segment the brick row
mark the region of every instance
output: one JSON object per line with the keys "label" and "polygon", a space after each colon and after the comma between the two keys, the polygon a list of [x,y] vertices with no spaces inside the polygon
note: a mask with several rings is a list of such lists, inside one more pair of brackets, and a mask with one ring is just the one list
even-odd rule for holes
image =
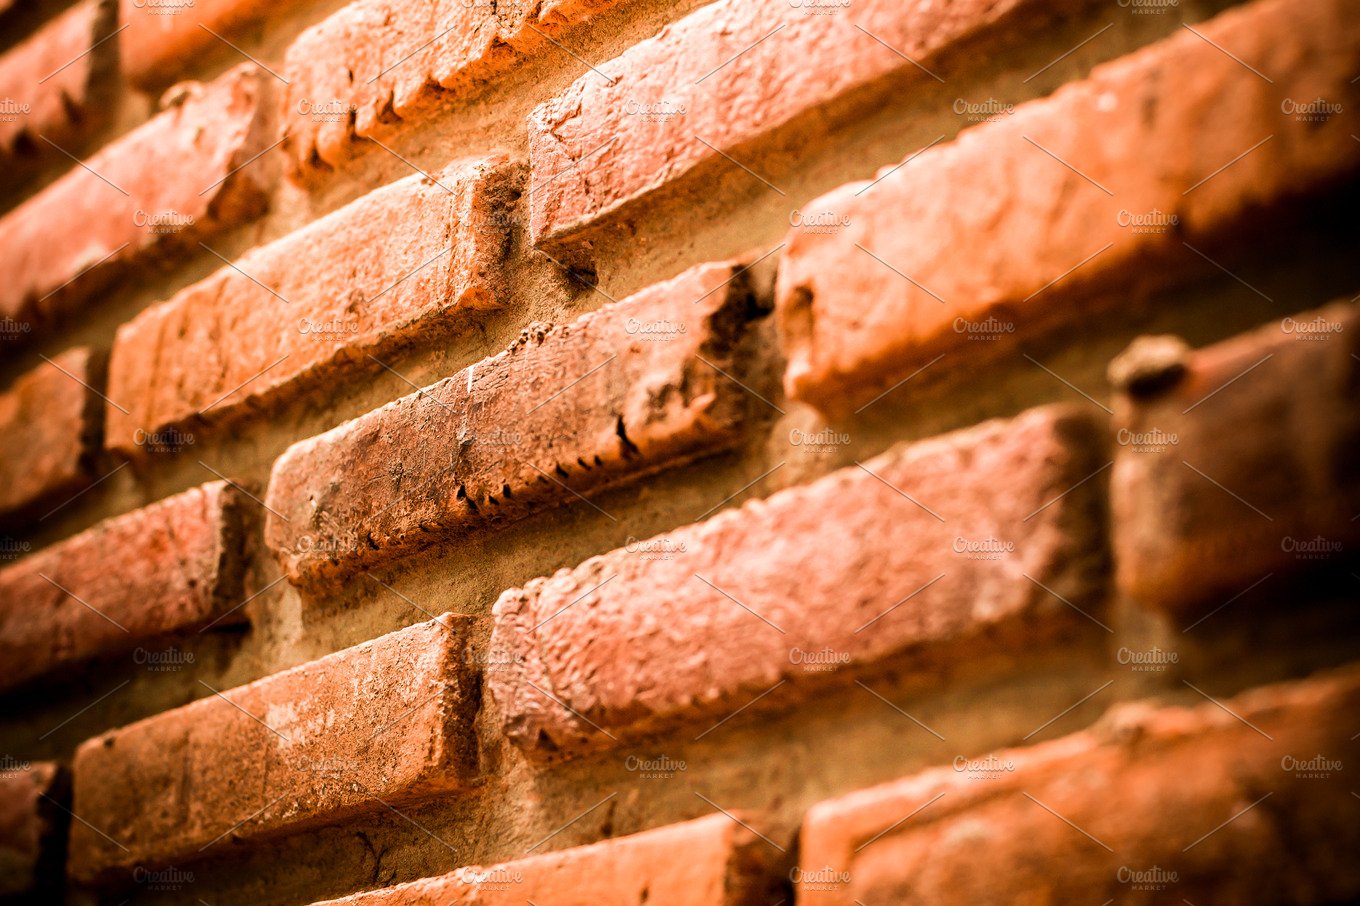
{"label": "brick row", "polygon": [[5,755],[0,757],[0,898],[17,902],[52,902],[59,898],[64,834],[68,826],[64,809],[68,801],[65,778],[57,764],[50,762],[30,762]]}
{"label": "brick row", "polygon": [[293,0],[118,0],[120,21],[126,27],[119,37],[123,74],[135,86],[149,90],[157,90],[189,74],[205,53],[231,42],[238,44],[271,15],[279,16],[298,4]]}
{"label": "brick row", "polygon": [[750,827],[759,820],[744,814],[736,816],[743,824],[725,815],[715,815],[597,843],[488,867],[472,866],[446,875],[329,901],[330,906],[413,906],[437,902],[446,906],[518,906],[525,903],[550,903],[554,906],[634,906],[641,903],[661,903],[670,906],[766,906],[777,901],[780,852]]}
{"label": "brick row", "polygon": [[90,457],[95,447],[103,404],[93,389],[102,383],[102,370],[97,356],[86,347],[66,351],[25,374],[0,395],[0,515],[9,516],[31,508],[36,503],[76,489],[91,474]]}
{"label": "brick row", "polygon": [[[90,880],[141,864],[165,864],[234,840],[254,840],[403,806],[418,798],[463,787],[477,767],[473,721],[479,698],[477,677],[465,654],[466,619],[448,614],[235,689],[218,693],[87,741],[75,753],[74,812],[90,823],[73,827],[69,865],[74,877]],[[244,765],[251,782],[243,782]]]}
{"label": "brick row", "polygon": [[1307,105],[1319,96],[1349,112],[1360,106],[1360,35],[1349,25],[1358,10],[1355,0],[1260,0],[1096,69],[1090,78],[1015,109],[1014,114],[963,132],[956,141],[927,150],[874,183],[852,183],[806,206],[830,214],[843,229],[791,231],[779,276],[778,313],[788,364],[785,381],[789,394],[834,412],[870,398],[934,357],[969,340],[955,325],[997,317],[1022,326],[1025,335],[1086,316],[1116,284],[1123,299],[1208,267],[1193,249],[1229,232],[1262,207],[1354,177],[1360,158],[1353,116],[1303,117],[1291,114],[1288,100]]}
{"label": "brick row", "polygon": [[534,0],[500,4],[467,0],[357,0],[303,33],[287,52],[286,73],[289,83],[287,118],[288,144],[296,171],[338,166],[357,153],[354,143],[361,138],[381,137],[385,125],[403,118],[433,90],[469,93],[477,85],[492,80],[528,56],[548,51],[569,56],[552,45],[571,27],[621,0]]}
{"label": "brick row", "polygon": [[266,76],[248,63],[205,86],[188,86],[181,101],[103,149],[0,219],[0,234],[5,235],[9,277],[0,289],[0,317],[32,326],[74,310],[127,265],[182,253],[222,230],[260,214],[266,203],[269,180],[268,158],[245,164],[269,146]]}
{"label": "brick row", "polygon": [[293,582],[312,585],[344,579],[363,569],[435,543],[473,525],[508,521],[542,505],[567,501],[678,462],[735,445],[747,406],[746,391],[731,376],[754,303],[743,273],[735,264],[704,265],[563,326],[529,328],[511,348],[425,389],[321,435],[294,445],[276,462],[269,486],[266,536]]}
{"label": "brick row", "polygon": [[1093,477],[1103,468],[1102,428],[1076,412],[1053,407],[892,450],[870,461],[643,543],[595,558],[503,594],[496,605],[491,660],[501,667],[487,677],[507,737],[535,757],[607,747],[621,734],[651,732],[682,720],[711,722],[755,700],[771,703],[802,686],[871,667],[914,653],[922,665],[985,635],[1019,648],[1080,629],[1103,600],[1103,489]]}
{"label": "brick row", "polygon": [[755,142],[806,117],[825,129],[828,104],[890,78],[904,86],[934,79],[925,71],[941,53],[969,38],[1007,25],[1022,31],[1041,20],[1027,9],[1042,5],[1025,0],[971,1],[946,6],[921,0],[857,0],[853,3],[806,3],[783,0],[721,0],[700,9],[584,75],[560,95],[537,108],[529,119],[529,145],[533,170],[531,232],[535,245],[567,255],[582,247],[596,230],[621,223],[665,198],[712,191],[713,180],[722,172],[758,185],[732,158],[758,173],[763,169]]}
{"label": "brick row", "polygon": [[218,481],[107,520],[78,535],[27,556],[0,571],[0,661],[7,666],[0,678],[0,689],[6,690],[67,664],[129,650],[147,639],[200,626],[219,618],[240,603],[242,520],[237,492]]}
{"label": "brick row", "polygon": [[1352,721],[1360,703],[1360,673],[1354,669],[1253,691],[1226,702],[1186,708],[1121,705],[1098,728],[1026,749],[1012,749],[974,760],[982,769],[943,767],[813,807],[801,832],[799,904],[893,903],[950,904],[1009,902],[1345,902],[1360,893],[1360,870],[1353,857],[1360,840],[1349,770],[1357,752]]}
{"label": "brick row", "polygon": [[1233,339],[1191,353],[1169,338],[1140,339],[1111,367],[1118,384],[1115,421],[1117,452],[1111,487],[1120,589],[1144,603],[1185,617],[1219,605],[1273,573],[1288,574],[1327,560],[1339,560],[1360,541],[1360,421],[1355,402],[1360,381],[1360,307],[1340,304],[1282,319]]}
{"label": "brick row", "polygon": [[254,250],[136,317],[117,331],[110,365],[107,446],[129,455],[137,455],[136,435],[198,421],[218,421],[343,376],[348,370],[377,368],[373,360],[414,337],[449,329],[465,309],[490,309],[505,303],[500,268],[508,241],[505,212],[518,195],[518,169],[499,156],[450,166],[434,182],[416,175],[378,189],[290,235]]}

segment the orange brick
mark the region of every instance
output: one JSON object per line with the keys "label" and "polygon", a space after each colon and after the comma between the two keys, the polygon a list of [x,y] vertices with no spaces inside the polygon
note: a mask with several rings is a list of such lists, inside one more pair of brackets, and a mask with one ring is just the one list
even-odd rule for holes
{"label": "orange brick", "polygon": [[0,897],[15,898],[15,902],[51,902],[60,898],[62,865],[63,839],[66,829],[66,815],[62,810],[68,801],[65,780],[58,765],[51,762],[30,762],[5,755],[0,757]]}
{"label": "orange brick", "polygon": [[119,36],[122,67],[128,80],[140,88],[151,90],[162,88],[184,76],[206,52],[216,48],[226,41],[238,44],[272,14],[283,14],[296,0],[125,0],[119,0],[119,21],[127,26]]}

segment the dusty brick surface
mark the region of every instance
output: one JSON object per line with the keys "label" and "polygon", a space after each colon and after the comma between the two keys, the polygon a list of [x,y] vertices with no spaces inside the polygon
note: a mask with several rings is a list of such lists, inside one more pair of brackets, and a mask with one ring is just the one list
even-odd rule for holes
{"label": "dusty brick surface", "polygon": [[269,146],[263,114],[268,93],[265,76],[248,63],[205,86],[188,85],[185,99],[106,147],[0,219],[0,233],[6,237],[7,278],[0,290],[0,317],[24,323],[39,322],[78,308],[127,264],[197,247],[198,242],[258,214],[264,208],[269,169],[267,159],[237,169]]}
{"label": "dusty brick surface", "polygon": [[211,694],[193,703],[87,741],[76,753],[73,810],[91,822],[72,830],[70,864],[73,875],[84,878],[140,864],[165,863],[232,840],[257,839],[408,804],[416,798],[460,788],[475,772],[476,748],[471,726],[479,695],[476,676],[464,654],[466,620],[448,614],[238,688]]}
{"label": "dusty brick surface", "polygon": [[[1346,557],[1360,542],[1360,417],[1355,404],[1360,378],[1360,309],[1343,303],[1272,322],[1255,331],[1174,359],[1157,374],[1131,383],[1119,397],[1115,422],[1117,451],[1112,487],[1119,587],[1141,602],[1183,615],[1218,606],[1270,574],[1288,575]],[[1146,346],[1138,343],[1122,358],[1130,369]]]}
{"label": "dusty brick surface", "polygon": [[100,379],[98,360],[88,348],[76,348],[61,354],[21,376],[15,384],[0,394],[0,516],[31,507],[36,502],[79,489],[82,481],[91,477],[88,458],[102,404],[92,389]]}
{"label": "dusty brick surface", "polygon": [[450,166],[434,183],[415,175],[376,190],[299,231],[252,251],[119,328],[110,365],[109,397],[123,408],[108,407],[107,446],[128,454],[136,454],[135,435],[203,419],[211,421],[249,410],[354,370],[379,368],[372,360],[420,333],[444,329],[466,309],[488,309],[504,304],[500,267],[508,240],[502,214],[517,192],[517,169],[498,156]]}
{"label": "dusty brick surface", "polygon": [[261,0],[118,0],[120,24],[128,26],[119,36],[122,69],[129,81],[141,88],[152,90],[164,87],[190,71],[205,52],[215,49],[220,42],[245,43],[246,35],[266,20],[271,13],[277,15],[298,4],[296,0],[278,0],[272,3]]}
{"label": "dusty brick surface", "polygon": [[337,579],[480,524],[508,521],[542,505],[570,501],[601,487],[634,479],[672,463],[731,447],[739,438],[748,392],[726,375],[736,370],[736,346],[747,328],[754,304],[741,270],[734,264],[704,265],[564,326],[533,326],[510,349],[424,390],[293,447],[278,460],[269,484],[267,538],[293,582],[314,583]]}
{"label": "dusty brick surface", "polygon": [[39,897],[55,895],[54,877],[61,873],[61,837],[67,826],[60,807],[66,804],[65,785],[58,765],[51,762],[28,762],[6,756],[0,768],[0,897],[15,898],[14,902],[39,901]]}
{"label": "dusty brick surface", "polygon": [[[987,634],[1017,633],[1017,645],[1084,619],[1055,596],[1056,592],[1086,610],[1099,595],[1097,572],[1104,558],[1099,480],[1086,481],[1104,462],[1096,425],[1064,409],[1045,409],[891,451],[864,464],[678,530],[633,551],[621,549],[504,593],[496,604],[489,683],[507,736],[534,756],[609,746],[621,734],[675,722],[724,716],[782,681],[797,685],[829,678],[829,671],[810,672],[809,662],[851,672],[901,655]],[[972,558],[968,545],[989,542],[1011,548],[990,559]],[[665,550],[671,559],[647,558],[645,550]]]}
{"label": "dusty brick surface", "polygon": [[240,603],[240,517],[236,492],[223,482],[205,485],[105,521],[84,532],[27,556],[0,571],[0,660],[7,666],[0,678],[0,689],[9,689],[66,664],[131,649],[148,639],[206,624]]}
{"label": "dusty brick surface", "polygon": [[942,767],[813,807],[802,830],[800,904],[878,903],[1105,902],[1341,902],[1360,892],[1360,873],[1351,855],[1360,842],[1348,772],[1356,750],[1350,726],[1360,700],[1360,673],[1353,669],[1300,682],[1259,689],[1227,701],[1228,712],[1208,702],[1192,708],[1121,705],[1095,729],[1026,749],[1011,749],[970,760],[986,769]]}
{"label": "dusty brick surface", "polygon": [[[957,325],[998,316],[1024,334],[1089,316],[1091,296],[1108,296],[1113,285],[1122,299],[1206,264],[1183,245],[1199,245],[1272,202],[1325,187],[1360,166],[1360,147],[1344,117],[1303,123],[1281,111],[1285,99],[1326,97],[1350,110],[1360,102],[1360,41],[1350,23],[1357,12],[1353,0],[1269,0],[1225,13],[1197,28],[1203,37],[1186,31],[1095,70],[1090,78],[1020,107],[1000,121],[965,130],[956,141],[927,150],[876,184],[851,183],[806,206],[849,222],[835,233],[791,231],[779,280],[778,311],[789,362],[784,384],[790,394],[832,411],[870,398],[941,352],[968,341]],[[1210,40],[1271,79],[1257,78]],[[1129,217],[1149,218],[1155,229],[1138,228]]]}

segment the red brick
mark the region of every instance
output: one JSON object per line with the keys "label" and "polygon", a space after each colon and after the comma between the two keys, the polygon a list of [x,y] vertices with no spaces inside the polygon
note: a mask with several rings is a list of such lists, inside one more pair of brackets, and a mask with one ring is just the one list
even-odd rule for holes
{"label": "red brick", "polygon": [[66,11],[0,59],[0,98],[10,103],[0,114],[0,157],[11,157],[18,151],[52,156],[56,152],[40,136],[62,145],[84,139],[106,119],[111,100],[104,89],[110,85],[116,63],[116,41],[105,40],[113,31],[113,5],[106,0],[85,0]]}
{"label": "red brick", "polygon": [[435,92],[446,98],[448,90],[467,94],[530,56],[546,52],[561,54],[566,64],[576,65],[564,52],[548,43],[600,10],[618,4],[621,0],[516,0],[494,3],[483,0],[357,0],[303,33],[288,51],[285,72],[290,84],[285,115],[291,155],[298,172],[314,166],[338,166],[358,152],[353,143],[363,138],[382,136],[388,124],[411,117],[413,109]]}
{"label": "red brick", "polygon": [[[206,86],[193,86],[185,100],[107,146],[0,220],[0,234],[6,236],[8,277],[0,291],[0,316],[27,323],[70,312],[129,264],[196,248],[198,243],[263,211],[270,171],[267,158],[236,170],[269,145],[264,112],[267,86],[256,68],[246,64]],[[157,228],[168,216],[180,229]]]}
{"label": "red brick", "polygon": [[235,492],[222,482],[205,485],[103,522],[85,532],[27,556],[0,571],[0,660],[7,668],[0,676],[0,689],[11,688],[68,663],[129,650],[146,639],[203,625],[240,603],[240,505]]}
{"label": "red brick", "polygon": [[1228,341],[1166,360],[1148,374],[1139,374],[1138,361],[1151,359],[1149,341],[1138,341],[1114,366],[1127,373],[1116,406],[1117,453],[1112,488],[1119,586],[1141,602],[1181,615],[1222,604],[1269,574],[1296,572],[1328,559],[1339,561],[1360,542],[1360,416],[1354,401],[1360,373],[1360,308],[1343,304],[1294,315]]}
{"label": "red brick", "polygon": [[[759,906],[774,902],[776,865],[781,855],[772,844],[724,814],[713,816],[490,867],[471,866],[446,875],[330,901],[331,906],[409,906],[438,903],[442,906],[520,906],[526,902],[549,903],[559,906],[635,906],[640,903],[660,903],[669,906]],[[754,822],[750,815],[737,816],[749,826]]]}
{"label": "red brick", "polygon": [[43,896],[53,897],[60,888],[58,878],[61,872],[61,839],[66,827],[65,816],[61,810],[67,800],[59,766],[50,762],[30,763],[7,755],[0,759],[0,897],[32,897],[20,902],[41,902]]}
{"label": "red brick", "polygon": [[192,69],[205,53],[220,48],[224,40],[238,44],[272,14],[278,16],[297,4],[295,0],[124,0],[119,0],[119,20],[128,27],[119,36],[123,73],[133,85],[146,89],[159,89],[182,77]]}
{"label": "red brick", "polygon": [[[888,452],[880,457],[655,539],[672,558],[647,558],[647,544],[610,553],[503,594],[495,608],[492,661],[504,667],[488,675],[505,733],[533,756],[608,746],[615,734],[644,732],[682,720],[713,722],[785,680],[794,688],[914,653],[928,658],[987,635],[1025,646],[1087,621],[1054,593],[1090,613],[1101,597],[1099,572],[1104,560],[1099,473],[1103,460],[1098,426],[1079,414],[1062,409],[1042,409]],[[994,559],[975,559],[956,551],[956,540],[1012,546]],[[798,652],[813,653],[837,671],[813,672]]]}
{"label": "red brick", "polygon": [[734,446],[747,406],[746,390],[716,369],[731,374],[753,301],[736,265],[704,265],[564,326],[533,325],[510,349],[432,386],[289,449],[275,464],[269,491],[267,537],[294,583],[336,580],[480,524],[507,521],[546,504],[564,502],[674,463]]}
{"label": "red brick", "polygon": [[[1356,752],[1351,722],[1360,704],[1360,673],[1353,669],[1305,681],[1259,689],[1226,702],[1227,711],[1207,702],[1191,708],[1124,705],[1112,712],[1099,728],[1037,746],[994,753],[995,772],[984,774],[945,766],[813,807],[802,832],[799,904],[888,903],[915,904],[1108,902],[1275,903],[1343,902],[1360,893],[1360,870],[1353,856],[1360,843],[1350,772]],[[1314,760],[1342,763],[1331,772],[1300,769]]]}
{"label": "red brick", "polygon": [[504,303],[499,273],[507,240],[502,213],[518,192],[518,171],[501,158],[488,158],[448,168],[435,184],[417,175],[380,188],[289,236],[255,250],[137,317],[118,330],[110,367],[109,398],[124,408],[108,407],[107,446],[125,453],[137,453],[136,431],[154,432],[198,419],[219,420],[360,369],[375,368],[368,356],[380,356],[415,336],[449,327],[467,308],[488,309]]}
{"label": "red brick", "polygon": [[476,674],[465,664],[465,618],[448,614],[235,689],[213,695],[87,741],[75,753],[74,812],[91,823],[72,829],[70,863],[73,876],[88,879],[141,864],[166,863],[232,841],[255,840],[401,807],[419,798],[463,787],[476,769],[476,745],[472,722],[479,698]]}
{"label": "red brick", "polygon": [[[1066,86],[1050,98],[1021,105],[1007,118],[964,131],[956,141],[927,150],[874,185],[854,182],[806,206],[849,222],[837,233],[791,232],[779,276],[778,311],[789,362],[785,380],[787,392],[832,412],[870,398],[944,351],[968,342],[956,319],[981,322],[993,314],[1018,324],[1023,335],[1092,314],[1091,297],[1124,299],[1209,266],[1182,243],[1196,246],[1227,233],[1262,207],[1296,194],[1317,191],[1356,171],[1360,150],[1347,117],[1302,123],[1281,112],[1284,100],[1323,97],[1350,110],[1360,103],[1360,35],[1353,27],[1355,0],[1260,0],[1195,27],[1204,37],[1185,31],[1095,70],[1089,79]],[[1144,232],[1120,224],[1120,212],[1178,218],[1162,232]],[[1273,84],[1249,71],[1223,49],[1272,79]]]}
{"label": "red brick", "polygon": [[89,461],[102,404],[92,389],[103,379],[94,354],[87,348],[70,349],[21,376],[12,387],[0,394],[0,515],[27,509],[39,501],[77,489],[90,474]]}
{"label": "red brick", "polygon": [[530,119],[532,241],[538,246],[567,252],[587,241],[594,229],[619,223],[669,197],[710,191],[715,173],[737,169],[726,153],[759,171],[758,152],[744,147],[853,92],[889,76],[910,82],[933,79],[905,57],[929,66],[938,53],[974,34],[994,28],[1034,3],[1018,0],[943,5],[922,0],[859,0],[839,6],[822,4],[831,15],[814,15],[811,6],[782,0],[722,0],[702,8],[581,77],[561,95],[536,109]]}

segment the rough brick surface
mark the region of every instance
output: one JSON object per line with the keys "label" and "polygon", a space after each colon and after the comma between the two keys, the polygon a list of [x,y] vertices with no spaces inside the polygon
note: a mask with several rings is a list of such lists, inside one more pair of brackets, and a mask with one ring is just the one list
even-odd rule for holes
{"label": "rough brick surface", "polygon": [[816,806],[807,814],[802,835],[799,904],[877,903],[1154,902],[1308,903],[1346,901],[1360,893],[1360,871],[1352,856],[1360,842],[1349,773],[1356,749],[1350,727],[1360,701],[1360,673],[1351,670],[1310,680],[1256,690],[1225,703],[1230,712],[1208,703],[1190,709],[1126,705],[1109,714],[1100,728],[1027,749],[1009,750],[976,760],[999,766],[990,773],[944,767]]}
{"label": "rough brick surface", "polygon": [[277,461],[270,484],[267,536],[292,580],[301,583],[348,576],[358,570],[436,542],[473,524],[512,519],[535,506],[564,501],[696,455],[720,451],[738,441],[747,392],[727,375],[738,369],[735,352],[753,310],[752,295],[736,265],[704,265],[562,327],[533,326],[509,349],[429,388],[293,447]]}
{"label": "rough brick surface", "polygon": [[[1187,31],[1095,70],[1091,78],[1018,108],[1004,120],[964,131],[955,142],[929,149],[876,184],[852,183],[808,205],[849,222],[839,232],[792,231],[779,279],[778,310],[789,361],[785,382],[789,393],[832,411],[870,397],[952,345],[967,342],[955,324],[1002,314],[1028,334],[1048,323],[1070,322],[1092,310],[1080,300],[1118,285],[1120,298],[1206,264],[1186,248],[1241,223],[1247,213],[1291,195],[1320,189],[1360,165],[1360,146],[1343,116],[1303,123],[1281,112],[1284,100],[1323,97],[1349,110],[1360,104],[1360,35],[1350,26],[1357,10],[1352,0],[1268,0],[1221,15],[1197,28],[1206,40]],[[1258,79],[1211,40],[1273,80]],[[1139,228],[1129,217],[1150,218],[1156,229]],[[1148,266],[1171,261],[1184,267]]]}
{"label": "rough brick surface", "polygon": [[0,897],[10,898],[30,897],[32,902],[40,902],[42,896],[52,897],[61,886],[55,879],[61,873],[62,837],[66,828],[65,817],[59,806],[65,807],[66,797],[59,766],[50,762],[29,763],[6,755],[0,763]]}
{"label": "rough brick surface", "polygon": [[0,516],[27,508],[37,502],[77,488],[90,474],[88,459],[102,404],[91,388],[101,379],[94,354],[87,348],[70,349],[20,377],[14,385],[0,394]]}
{"label": "rough brick surface", "polygon": [[244,34],[264,21],[269,13],[281,14],[297,0],[190,0],[118,0],[120,22],[127,26],[119,36],[122,67],[128,79],[138,87],[155,90],[173,82],[190,70],[206,51],[214,50],[221,42],[243,43]]}
{"label": "rough brick surface", "polygon": [[104,0],[85,0],[71,8],[0,59],[0,98],[7,102],[6,110],[0,111],[0,158],[21,153],[59,154],[42,137],[59,145],[79,140],[105,119],[111,101],[107,89],[116,57],[115,42],[103,40],[112,33],[112,4]]}
{"label": "rough brick surface", "polygon": [[749,162],[738,148],[856,89],[894,73],[929,79],[908,57],[927,65],[940,50],[1001,22],[1027,4],[1024,0],[943,5],[915,0],[878,0],[841,4],[816,5],[779,0],[722,0],[699,10],[578,79],[567,91],[536,109],[530,119],[532,238],[539,246],[564,249],[604,222],[625,220],[636,207],[655,204],[661,191],[692,191],[717,168],[736,168],[724,153]]}
{"label": "rough brick surface", "polygon": [[435,88],[466,94],[515,65],[525,56],[540,52],[565,53],[549,44],[573,25],[622,0],[514,0],[508,3],[471,2],[467,0],[357,0],[303,33],[287,53],[288,101],[285,114],[290,150],[296,169],[339,165],[357,152],[352,143],[361,138],[382,136],[384,125],[404,117]]}
{"label": "rough brick surface", "polygon": [[[1133,382],[1119,398],[1115,424],[1118,452],[1112,482],[1120,587],[1142,602],[1178,612],[1216,606],[1274,572],[1296,572],[1325,560],[1339,561],[1360,539],[1360,416],[1355,403],[1360,374],[1360,311],[1354,305],[1337,305],[1272,322],[1250,333],[1167,362],[1158,373]],[[1140,341],[1122,359],[1131,365],[1149,346]]]}
{"label": "rough brick surface", "polygon": [[[606,746],[618,732],[642,731],[683,718],[723,716],[779,683],[826,678],[808,664],[848,670],[964,639],[1013,632],[1021,645],[1083,618],[1055,595],[1086,609],[1100,592],[1096,572],[1104,560],[1099,482],[1089,479],[1104,462],[1096,425],[1064,409],[1043,409],[896,450],[808,485],[782,492],[657,539],[672,558],[650,559],[624,548],[505,593],[496,604],[492,659],[504,667],[489,676],[506,734],[533,755]],[[987,560],[967,553],[974,544],[1000,545],[1004,551]]]}
{"label": "rough brick surface", "polygon": [[416,175],[377,190],[301,230],[258,249],[138,316],[118,330],[110,366],[109,397],[121,406],[108,408],[107,445],[134,454],[138,429],[153,432],[201,417],[211,420],[263,405],[290,391],[308,389],[351,368],[378,368],[368,357],[379,357],[419,333],[447,329],[465,308],[486,309],[503,304],[500,266],[508,239],[503,213],[518,191],[518,170],[501,158],[487,158],[451,167],[434,183]]}
{"label": "rough brick surface", "polygon": [[7,666],[0,678],[0,689],[9,689],[64,664],[130,649],[146,639],[205,624],[240,603],[240,519],[236,492],[220,481],[200,487],[103,522],[85,532],[34,553],[0,571],[0,661]]}
{"label": "rough brick surface", "polygon": [[475,770],[476,748],[471,723],[479,699],[477,677],[465,663],[465,619],[449,615],[413,626],[236,689],[219,693],[85,742],[76,753],[73,811],[91,820],[72,833],[70,864],[74,875],[89,879],[112,869],[167,862],[230,840],[259,838],[411,803],[412,799],[462,787]]}
{"label": "rough brick surface", "polygon": [[0,290],[0,316],[28,323],[75,307],[120,270],[116,266],[196,246],[197,242],[259,213],[264,207],[264,187],[268,185],[268,161],[263,159],[237,170],[268,146],[264,112],[268,76],[247,63],[206,86],[192,85],[181,102],[104,148],[0,220],[0,233],[6,237],[7,278]]}
{"label": "rough brick surface", "polygon": [[[555,906],[636,906],[640,903],[662,903],[671,906],[755,906],[770,903],[780,852],[754,832],[725,815],[714,815],[684,823],[489,867],[467,867],[451,874],[331,901],[332,906],[413,906],[438,903],[444,906],[517,906],[526,902],[551,903]],[[750,815],[737,816],[749,826],[754,821]]]}

